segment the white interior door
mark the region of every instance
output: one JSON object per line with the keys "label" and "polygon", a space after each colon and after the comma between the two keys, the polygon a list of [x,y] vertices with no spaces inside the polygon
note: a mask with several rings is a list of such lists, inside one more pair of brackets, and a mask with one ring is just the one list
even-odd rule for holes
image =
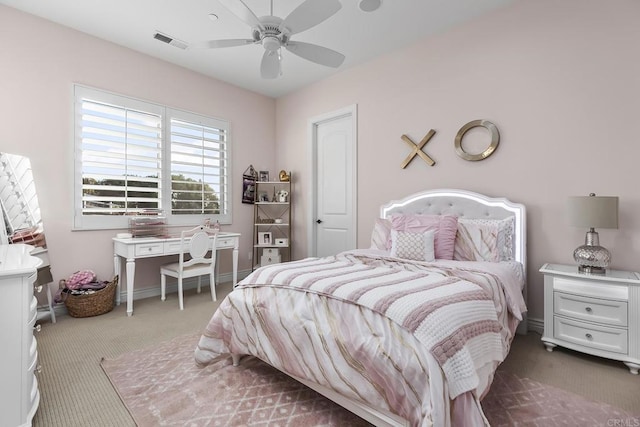
{"label": "white interior door", "polygon": [[311,194],[312,204],[310,251],[311,256],[328,256],[357,247],[357,212],[356,125],[356,108],[353,106],[312,120],[312,167],[313,173]]}

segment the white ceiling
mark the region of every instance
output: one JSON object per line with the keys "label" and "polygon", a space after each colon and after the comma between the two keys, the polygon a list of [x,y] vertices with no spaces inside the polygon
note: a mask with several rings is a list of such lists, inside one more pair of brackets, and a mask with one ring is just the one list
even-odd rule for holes
{"label": "white ceiling", "polygon": [[[274,80],[265,80],[260,77],[260,63],[264,49],[261,45],[252,45],[220,49],[180,49],[154,39],[153,34],[160,32],[187,43],[195,43],[209,40],[233,38],[251,38],[251,29],[216,0],[0,0],[0,3],[55,22],[244,88],[273,97],[281,96],[338,72],[399,48],[510,3],[516,0],[383,0],[381,8],[373,12],[363,12],[358,7],[358,0],[341,0],[343,8],[333,16],[314,28],[292,36],[292,40],[317,44],[338,51],[347,57],[339,69],[314,64],[283,50],[282,76]],[[304,0],[273,0],[274,15],[284,18]],[[243,0],[258,17],[270,14],[270,0]],[[214,22],[207,16],[213,12],[220,18]]]}

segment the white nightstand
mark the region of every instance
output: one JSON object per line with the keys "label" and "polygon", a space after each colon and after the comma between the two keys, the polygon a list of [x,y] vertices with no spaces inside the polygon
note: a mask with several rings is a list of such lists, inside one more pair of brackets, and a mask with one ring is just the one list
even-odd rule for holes
{"label": "white nightstand", "polygon": [[576,266],[553,264],[545,264],[540,270],[544,275],[544,333],[541,339],[549,352],[557,345],[598,356],[622,361],[628,366],[632,374],[638,374],[640,367],[640,273],[617,270],[607,270],[606,275],[587,274],[579,273]]}

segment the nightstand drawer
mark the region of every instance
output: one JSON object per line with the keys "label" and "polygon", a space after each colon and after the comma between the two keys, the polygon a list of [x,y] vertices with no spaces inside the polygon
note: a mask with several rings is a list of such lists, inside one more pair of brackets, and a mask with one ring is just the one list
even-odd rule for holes
{"label": "nightstand drawer", "polygon": [[573,318],[577,320],[585,320],[615,326],[627,326],[627,302],[623,301],[610,300],[581,296],[559,292],[554,292],[554,313]]}
{"label": "nightstand drawer", "polygon": [[557,316],[554,316],[554,336],[555,338],[583,346],[610,352],[621,353],[626,354],[628,350],[628,333],[626,329],[591,324],[584,322],[575,321]]}

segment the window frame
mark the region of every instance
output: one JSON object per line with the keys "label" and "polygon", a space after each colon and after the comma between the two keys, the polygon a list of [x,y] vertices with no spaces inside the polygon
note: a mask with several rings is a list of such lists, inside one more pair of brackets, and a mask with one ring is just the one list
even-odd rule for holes
{"label": "window frame", "polygon": [[[162,124],[161,129],[161,181],[162,189],[160,195],[163,214],[166,218],[168,226],[178,226],[200,224],[206,219],[223,224],[232,224],[233,201],[232,146],[229,121],[162,105],[156,103],[85,86],[74,83],[73,90],[73,138],[74,162],[73,185],[73,230],[127,229],[129,216],[125,215],[83,215],[82,204],[83,187],[82,164],[82,122],[79,103],[86,98],[148,113],[160,115]],[[172,119],[184,121],[194,124],[223,130],[225,134],[226,173],[221,174],[226,182],[226,195],[219,194],[221,209],[226,203],[227,211],[220,214],[171,214],[171,123]]]}

